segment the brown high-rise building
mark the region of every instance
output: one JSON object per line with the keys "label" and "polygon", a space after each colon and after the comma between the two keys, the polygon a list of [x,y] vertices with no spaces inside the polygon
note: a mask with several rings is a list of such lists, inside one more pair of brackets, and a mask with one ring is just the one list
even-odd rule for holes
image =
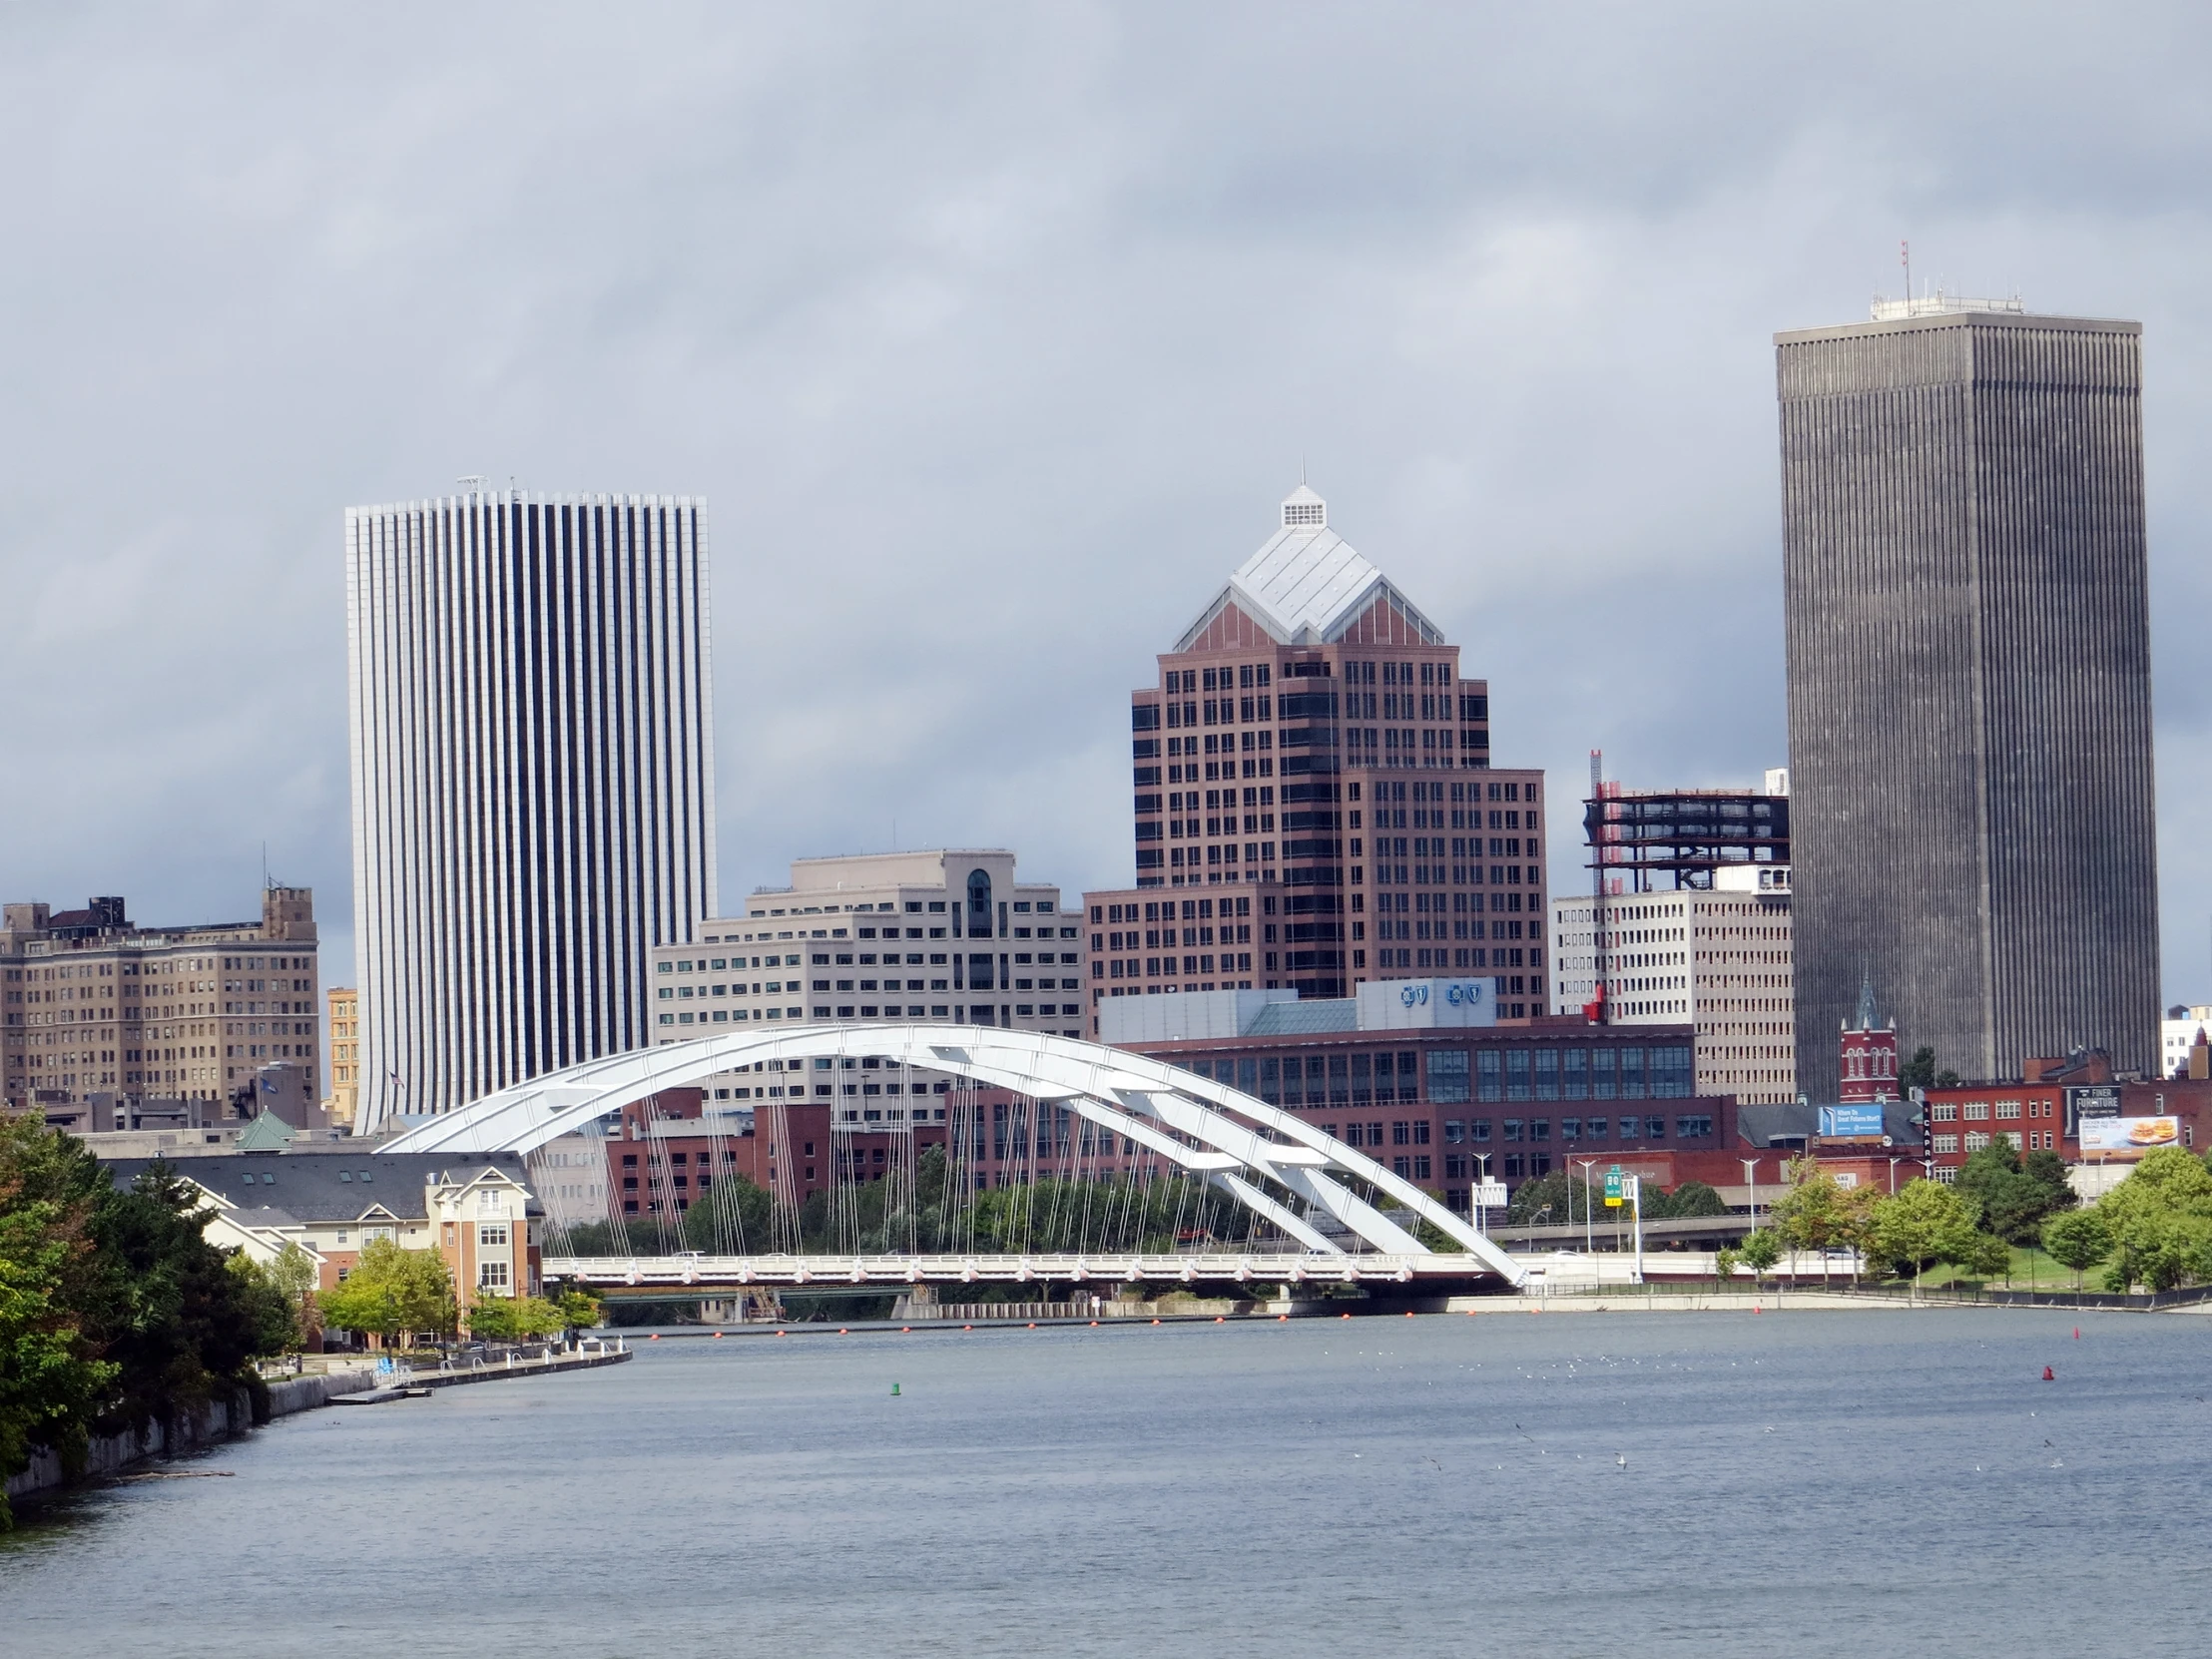
{"label": "brown high-rise building", "polygon": [[1092,1003],[1113,995],[1243,988],[1295,987],[1306,997],[1342,998],[1364,980],[1468,971],[1500,979],[1500,1014],[1510,1019],[1544,1012],[1545,990],[1541,773],[1492,770],[1488,684],[1460,676],[1457,650],[1387,579],[1330,528],[1324,499],[1303,485],[1282,504],[1279,529],[1235,574],[1159,662],[1158,682],[1132,695],[1135,888],[1090,895]]}
{"label": "brown high-rise building", "polygon": [[317,1068],[317,943],[310,888],[266,887],[259,921],[151,927],[130,921],[123,897],[94,897],[83,910],[55,911],[43,902],[8,903],[0,919],[0,1097],[9,1107],[42,1109],[52,1121],[104,1130],[132,1126],[137,1107],[154,1102],[204,1102],[212,1119],[237,1104],[251,1116],[257,1078],[279,1066],[312,1104]]}

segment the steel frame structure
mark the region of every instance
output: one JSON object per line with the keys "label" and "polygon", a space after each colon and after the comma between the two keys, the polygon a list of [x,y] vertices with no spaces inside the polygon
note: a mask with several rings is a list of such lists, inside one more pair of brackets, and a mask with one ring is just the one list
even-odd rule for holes
{"label": "steel frame structure", "polygon": [[[990,1027],[910,1023],[857,1025],[827,1023],[780,1031],[722,1033],[584,1062],[502,1090],[408,1130],[376,1150],[407,1153],[529,1151],[661,1090],[695,1084],[721,1072],[766,1061],[877,1056],[1064,1106],[1228,1194],[1318,1257],[1343,1258],[1347,1253],[1307,1217],[1316,1212],[1332,1218],[1374,1251],[1402,1258],[1433,1254],[1410,1233],[1345,1184],[1344,1177],[1366,1184],[1436,1228],[1508,1283],[1520,1286],[1523,1269],[1480,1230],[1386,1167],[1275,1106],[1162,1061],[1077,1039]],[[1306,1205],[1305,1215],[1272,1195],[1271,1185]]]}

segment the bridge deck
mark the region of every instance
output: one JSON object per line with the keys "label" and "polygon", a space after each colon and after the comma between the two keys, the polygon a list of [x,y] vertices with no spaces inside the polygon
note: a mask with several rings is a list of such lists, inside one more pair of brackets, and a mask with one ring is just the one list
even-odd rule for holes
{"label": "bridge deck", "polygon": [[1288,1253],[1259,1255],[1139,1254],[912,1256],[705,1256],[546,1258],[542,1276],[590,1286],[697,1286],[707,1291],[717,1288],[980,1283],[1109,1284],[1129,1281],[1270,1283],[1407,1283],[1419,1280],[1497,1279],[1491,1265],[1471,1254],[1314,1256]]}

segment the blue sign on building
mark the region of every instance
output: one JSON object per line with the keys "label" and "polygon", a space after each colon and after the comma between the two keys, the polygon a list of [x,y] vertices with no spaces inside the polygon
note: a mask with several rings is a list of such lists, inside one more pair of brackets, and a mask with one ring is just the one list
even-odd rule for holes
{"label": "blue sign on building", "polygon": [[1852,1104],[1819,1107],[1819,1135],[1824,1138],[1878,1138],[1884,1134],[1884,1108],[1879,1104]]}

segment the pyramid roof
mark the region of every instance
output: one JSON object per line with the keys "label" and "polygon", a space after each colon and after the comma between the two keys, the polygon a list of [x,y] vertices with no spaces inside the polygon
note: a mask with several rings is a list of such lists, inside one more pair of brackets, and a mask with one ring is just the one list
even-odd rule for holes
{"label": "pyramid roof", "polygon": [[1234,606],[1280,644],[1318,644],[1338,642],[1381,601],[1400,616],[1407,632],[1429,643],[1443,644],[1443,636],[1381,571],[1329,527],[1325,499],[1303,483],[1282,502],[1279,529],[1235,573],[1179,640],[1176,650],[1190,651],[1227,608]]}

